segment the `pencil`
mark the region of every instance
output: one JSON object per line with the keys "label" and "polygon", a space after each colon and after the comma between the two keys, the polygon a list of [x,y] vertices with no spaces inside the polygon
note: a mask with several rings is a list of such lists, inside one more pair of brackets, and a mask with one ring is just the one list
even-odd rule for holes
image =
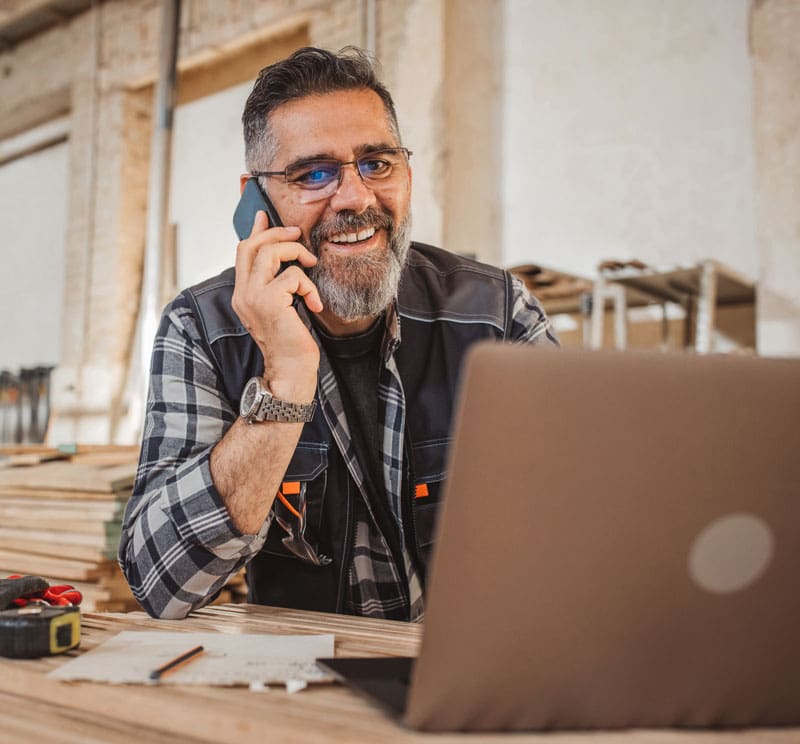
{"label": "pencil", "polygon": [[169,661],[151,672],[148,679],[157,681],[163,676],[168,673],[198,657],[204,650],[203,645],[198,645]]}

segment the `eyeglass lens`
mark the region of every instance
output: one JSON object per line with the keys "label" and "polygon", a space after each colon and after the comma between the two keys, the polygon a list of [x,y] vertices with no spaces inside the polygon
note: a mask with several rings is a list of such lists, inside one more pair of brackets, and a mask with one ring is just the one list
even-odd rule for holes
{"label": "eyeglass lens", "polygon": [[341,169],[348,165],[355,165],[363,181],[373,190],[389,186],[397,182],[398,178],[406,172],[408,162],[404,149],[369,153],[352,163],[345,163],[335,160],[315,160],[302,163],[287,169],[286,174],[287,181],[297,188],[298,202],[307,203],[328,198],[338,189],[341,177]]}

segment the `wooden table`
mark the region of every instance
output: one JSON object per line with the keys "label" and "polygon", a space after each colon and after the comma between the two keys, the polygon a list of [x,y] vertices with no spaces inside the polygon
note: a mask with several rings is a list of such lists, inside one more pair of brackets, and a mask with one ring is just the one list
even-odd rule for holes
{"label": "wooden table", "polygon": [[[434,742],[444,744],[455,742],[534,742],[612,744],[795,744],[800,741],[800,728],[728,732],[629,731],[609,733],[577,733],[493,735],[429,735],[410,732],[378,708],[340,685],[321,685],[290,695],[277,688],[261,693],[242,688],[109,685],[88,682],[68,683],[48,679],[45,674],[70,658],[66,655],[38,660],[0,659],[0,740],[11,742],[24,737],[51,742],[122,744],[193,742],[241,743],[292,742]],[[238,633],[335,633],[337,656],[370,655],[416,655],[421,637],[421,627],[402,623],[246,605],[221,605],[200,610],[184,621],[154,621],[141,612],[125,614],[84,613],[81,648],[72,655],[82,653],[123,630],[216,631]]]}
{"label": "wooden table", "polygon": [[603,344],[603,320],[606,298],[613,302],[615,317],[615,343],[617,348],[624,349],[627,345],[627,308],[653,303],[674,303],[683,307],[689,320],[694,318],[693,325],[688,325],[687,344],[700,354],[714,351],[714,331],[717,327],[717,310],[723,307],[750,307],[753,311],[751,326],[738,341],[746,346],[753,344],[756,294],[754,283],[748,278],[715,260],[707,259],[694,266],[673,268],[668,270],[625,268],[603,272],[594,283],[591,326],[589,345],[593,348],[601,348]]}

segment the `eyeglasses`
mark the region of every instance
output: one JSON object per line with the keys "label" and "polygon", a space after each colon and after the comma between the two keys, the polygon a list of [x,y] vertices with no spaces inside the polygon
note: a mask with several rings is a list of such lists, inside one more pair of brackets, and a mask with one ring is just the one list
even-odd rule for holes
{"label": "eyeglasses", "polygon": [[344,166],[354,165],[363,182],[374,191],[396,185],[408,172],[408,162],[412,152],[405,148],[400,147],[370,152],[355,160],[344,162],[333,159],[315,159],[303,161],[291,165],[282,171],[264,171],[250,173],[255,177],[283,177],[286,183],[298,190],[299,201],[306,203],[317,201],[330,197],[337,191],[341,183]]}

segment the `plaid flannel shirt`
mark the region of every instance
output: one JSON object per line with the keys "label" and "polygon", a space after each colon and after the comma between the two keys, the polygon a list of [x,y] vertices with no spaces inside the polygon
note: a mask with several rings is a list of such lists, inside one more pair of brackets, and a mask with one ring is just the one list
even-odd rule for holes
{"label": "plaid flannel shirt", "polygon": [[[273,519],[272,511],[256,535],[242,534],[232,522],[211,477],[209,459],[211,450],[239,416],[226,398],[217,369],[204,350],[197,320],[187,300],[180,295],[165,308],[154,345],[144,433],[134,492],[126,510],[119,550],[119,562],[137,600],[153,616],[178,618],[207,603],[262,548]],[[386,618],[420,620],[423,616],[422,585],[404,539],[402,515],[403,449],[406,403],[393,354],[401,342],[400,319],[395,304],[387,314],[378,397],[383,433],[383,459],[386,496],[399,531],[404,565],[398,568],[371,512],[367,497],[355,501],[355,548],[349,571],[349,589],[344,610],[352,614]],[[355,483],[361,490],[365,479],[352,444],[342,400],[329,360],[321,349],[318,394],[321,410]],[[514,301],[510,340],[521,343],[558,343],[543,312],[518,279],[513,280]],[[301,308],[301,315],[311,329],[310,322]]]}

